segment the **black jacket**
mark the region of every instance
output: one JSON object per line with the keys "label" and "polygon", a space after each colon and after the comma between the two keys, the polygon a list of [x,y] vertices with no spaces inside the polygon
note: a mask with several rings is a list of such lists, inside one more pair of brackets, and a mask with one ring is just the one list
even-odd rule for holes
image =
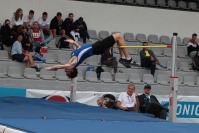
{"label": "black jacket", "polygon": [[[159,110],[163,109],[162,105],[160,104],[158,100],[154,95],[150,95],[150,101],[148,98],[145,94],[143,94],[139,96],[138,97],[140,105],[140,112],[145,113],[151,113],[155,110],[157,109]],[[151,108],[151,107],[155,107],[156,108]]]}

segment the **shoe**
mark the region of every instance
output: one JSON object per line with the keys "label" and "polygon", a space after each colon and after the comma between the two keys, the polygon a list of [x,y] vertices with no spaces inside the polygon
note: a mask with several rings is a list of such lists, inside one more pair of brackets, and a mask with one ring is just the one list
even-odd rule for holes
{"label": "shoe", "polygon": [[127,68],[131,68],[131,67],[130,63],[129,63],[125,61],[123,61],[119,62]]}
{"label": "shoe", "polygon": [[133,59],[132,58],[128,60],[126,59],[124,60],[128,63],[131,63]]}
{"label": "shoe", "polygon": [[125,62],[127,60],[125,59],[120,58],[119,61],[121,64]]}

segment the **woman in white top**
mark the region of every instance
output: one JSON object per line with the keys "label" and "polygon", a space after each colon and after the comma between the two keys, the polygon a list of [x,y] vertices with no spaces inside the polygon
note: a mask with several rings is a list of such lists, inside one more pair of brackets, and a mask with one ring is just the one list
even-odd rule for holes
{"label": "woman in white top", "polygon": [[11,24],[14,28],[14,26],[18,26],[23,25],[23,10],[20,8],[18,8],[14,14],[11,20]]}

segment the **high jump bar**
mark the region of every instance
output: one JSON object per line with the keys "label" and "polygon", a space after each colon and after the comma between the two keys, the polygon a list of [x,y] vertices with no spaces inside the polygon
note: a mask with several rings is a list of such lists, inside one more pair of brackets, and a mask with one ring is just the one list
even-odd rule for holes
{"label": "high jump bar", "polygon": [[[147,46],[137,45],[127,45],[123,46],[119,46],[119,48],[172,48],[172,45],[151,45]],[[115,46],[115,48],[118,48],[118,46]]]}

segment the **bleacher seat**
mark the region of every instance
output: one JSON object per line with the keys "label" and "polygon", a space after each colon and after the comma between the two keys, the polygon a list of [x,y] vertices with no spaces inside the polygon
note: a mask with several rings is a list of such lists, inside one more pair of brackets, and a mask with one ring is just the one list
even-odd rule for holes
{"label": "bleacher seat", "polygon": [[135,0],[135,4],[138,5],[145,5],[145,0]]}
{"label": "bleacher seat", "polygon": [[9,60],[8,53],[8,51],[4,50],[0,50],[0,60]]}
{"label": "bleacher seat", "polygon": [[191,66],[186,62],[181,62],[183,61],[179,62],[179,70],[187,72],[192,71],[194,70],[191,70]]}
{"label": "bleacher seat", "polygon": [[151,35],[148,35],[148,41],[149,43],[153,43],[158,44],[159,43],[158,36],[153,34],[149,34]]}
{"label": "bleacher seat", "polygon": [[2,64],[1,62],[0,67],[0,78],[4,78],[8,77],[7,72],[8,74],[8,65],[6,63]]}
{"label": "bleacher seat", "polygon": [[100,61],[99,59],[101,58],[97,55],[93,55],[95,56],[92,56],[86,59],[85,61],[87,65],[98,66]]}
{"label": "bleacher seat", "polygon": [[67,62],[70,58],[71,57],[70,53],[66,52],[65,54],[57,54],[57,62],[63,64],[67,63]]}
{"label": "bleacher seat", "polygon": [[187,44],[191,38],[189,37],[184,37],[183,40],[183,44],[186,45],[187,45]]}
{"label": "bleacher seat", "polygon": [[137,84],[141,84],[141,74],[139,73],[128,73],[130,74],[129,77],[129,82],[136,83]]}
{"label": "bleacher seat", "polygon": [[17,65],[11,66],[13,65],[9,65],[8,70],[8,76],[12,78],[16,78],[21,79],[23,78],[23,67],[22,69],[21,65]]}
{"label": "bleacher seat", "polygon": [[113,81],[113,80],[112,76],[110,72],[102,72],[101,75],[101,79],[100,77],[101,81],[102,81],[106,83],[112,83],[116,81]]}
{"label": "bleacher seat", "polygon": [[114,0],[115,3],[118,3],[121,4],[125,2],[122,0]]}
{"label": "bleacher seat", "polygon": [[67,74],[63,71],[65,70],[57,70],[55,73],[55,77],[57,80],[64,81],[70,81],[72,79],[67,78],[69,77],[65,75]]}
{"label": "bleacher seat", "polygon": [[167,7],[166,0],[157,0],[157,6],[162,7]]}
{"label": "bleacher seat", "polygon": [[135,41],[134,34],[132,33],[124,33],[124,37],[125,41],[131,42]]}
{"label": "bleacher seat", "polygon": [[185,9],[183,10],[189,9],[187,7],[187,3],[184,1],[180,0],[179,2],[178,0],[178,7],[181,9]]}
{"label": "bleacher seat", "polygon": [[55,79],[55,71],[49,71],[45,69],[41,69],[40,74],[40,78],[46,80],[51,80]]}
{"label": "bleacher seat", "polygon": [[173,8],[177,8],[177,4],[175,0],[168,0],[168,7]]}
{"label": "bleacher seat", "polygon": [[170,36],[163,35],[161,36],[160,37],[160,42],[164,44],[170,44],[171,42],[170,38],[168,37]]}
{"label": "bleacher seat", "polygon": [[152,50],[156,56],[161,57],[159,56],[164,56],[163,51],[164,53],[163,49],[159,48],[153,48]]}
{"label": "bleacher seat", "polygon": [[36,74],[36,70],[33,68],[25,68],[24,71],[24,77],[30,79],[39,79],[39,78]]}
{"label": "bleacher seat", "polygon": [[103,39],[109,36],[111,34],[107,31],[99,31],[98,35],[99,37],[99,39]]}
{"label": "bleacher seat", "polygon": [[184,76],[183,77],[183,84],[189,86],[196,86],[196,77],[191,75],[186,75]]}
{"label": "bleacher seat", "polygon": [[78,82],[85,82],[86,81],[84,75],[85,77],[84,72],[82,72],[82,71],[78,69],[78,77],[77,78]]}
{"label": "bleacher seat", "polygon": [[192,10],[198,10],[196,2],[189,2],[188,4],[188,8]]}
{"label": "bleacher seat", "polygon": [[146,73],[144,73],[143,76],[143,83],[154,84],[155,84],[155,80],[153,76],[153,75]]}
{"label": "bleacher seat", "polygon": [[186,50],[187,52],[186,47],[181,47],[183,46],[177,48],[177,57],[181,58],[185,58],[187,54]]}
{"label": "bleacher seat", "polygon": [[146,0],[146,5],[151,6],[156,6],[156,1],[154,0]]}
{"label": "bleacher seat", "polygon": [[97,34],[96,30],[88,30],[88,33],[90,37],[90,39],[98,40]]}
{"label": "bleacher seat", "polygon": [[128,74],[124,73],[116,73],[115,80],[116,81],[120,83],[128,83]]}
{"label": "bleacher seat", "polygon": [[136,34],[136,40],[140,42],[146,42],[147,41],[146,36],[145,34]]}
{"label": "bleacher seat", "polygon": [[130,5],[135,4],[134,0],[124,0],[125,3]]}
{"label": "bleacher seat", "polygon": [[57,43],[58,45],[58,42],[60,38],[61,37],[56,37],[55,39],[51,40],[47,46],[49,47],[47,48],[54,49],[58,49],[56,46]]}
{"label": "bleacher seat", "polygon": [[97,79],[97,75],[95,71],[87,71],[86,74],[86,80],[90,82],[101,82]]}
{"label": "bleacher seat", "polygon": [[53,64],[57,63],[57,54],[52,53],[48,53],[43,56],[46,58],[46,63],[53,63]]}
{"label": "bleacher seat", "polygon": [[168,48],[165,48],[163,49],[164,53],[163,51],[164,56],[169,57],[173,56],[172,55],[172,50]]}
{"label": "bleacher seat", "polygon": [[157,77],[157,83],[161,84],[162,85],[169,85],[170,81],[170,79],[169,74],[163,73],[165,74],[158,74]]}
{"label": "bleacher seat", "polygon": [[177,39],[177,45],[183,45],[182,42],[181,38],[179,37],[175,38]]}

